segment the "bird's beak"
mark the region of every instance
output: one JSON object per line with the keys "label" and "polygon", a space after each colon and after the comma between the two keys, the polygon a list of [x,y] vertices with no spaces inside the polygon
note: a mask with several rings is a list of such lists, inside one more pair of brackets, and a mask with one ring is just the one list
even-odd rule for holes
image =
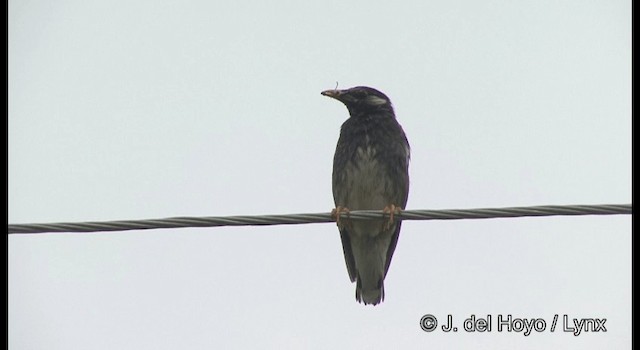
{"label": "bird's beak", "polygon": [[340,98],[339,98],[343,91],[341,90],[333,89],[331,90],[326,90],[321,92],[321,95],[327,96],[335,99],[340,100]]}

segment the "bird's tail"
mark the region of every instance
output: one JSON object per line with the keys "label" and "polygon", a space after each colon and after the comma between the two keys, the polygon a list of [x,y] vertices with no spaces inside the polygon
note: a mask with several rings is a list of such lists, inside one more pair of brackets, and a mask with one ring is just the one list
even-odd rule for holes
{"label": "bird's tail", "polygon": [[384,300],[384,277],[380,276],[376,283],[363,283],[359,275],[357,279],[356,292],[356,301],[366,304],[376,305]]}
{"label": "bird's tail", "polygon": [[384,287],[385,269],[389,244],[389,239],[385,239],[378,237],[373,239],[367,238],[360,240],[355,240],[354,251],[354,257],[356,268],[356,300],[362,303],[376,305],[384,300]]}

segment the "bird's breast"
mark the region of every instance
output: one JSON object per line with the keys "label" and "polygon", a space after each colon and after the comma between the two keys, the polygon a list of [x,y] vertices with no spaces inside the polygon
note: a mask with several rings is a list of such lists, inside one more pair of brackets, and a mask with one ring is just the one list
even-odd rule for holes
{"label": "bird's breast", "polygon": [[357,147],[350,160],[346,165],[344,177],[346,184],[346,192],[345,205],[352,210],[378,210],[384,208],[388,203],[384,192],[387,187],[385,169],[377,158],[377,153],[374,147],[366,144],[365,146]]}

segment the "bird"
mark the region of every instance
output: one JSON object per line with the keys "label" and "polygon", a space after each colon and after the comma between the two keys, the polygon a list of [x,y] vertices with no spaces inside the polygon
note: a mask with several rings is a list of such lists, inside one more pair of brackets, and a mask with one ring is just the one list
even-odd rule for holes
{"label": "bird", "polygon": [[[340,90],[336,89],[322,91],[321,94],[339,101],[347,107],[349,118],[342,124],[333,161],[332,186],[335,208],[332,212],[340,233],[344,256],[349,277],[352,283],[356,281],[356,301],[368,305],[377,305],[384,300],[384,282],[398,239],[402,221],[393,219],[406,205],[408,199],[410,148],[405,132],[397,120],[390,99],[383,93],[373,88],[364,86],[357,86],[352,88]],[[388,219],[358,220],[341,219],[341,214],[356,210],[382,210],[390,215]]]}

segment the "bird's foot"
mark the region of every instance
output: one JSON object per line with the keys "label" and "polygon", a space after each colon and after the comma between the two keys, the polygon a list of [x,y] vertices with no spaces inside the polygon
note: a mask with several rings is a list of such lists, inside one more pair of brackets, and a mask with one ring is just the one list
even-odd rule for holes
{"label": "bird's foot", "polygon": [[388,219],[384,224],[384,229],[386,230],[390,228],[394,221],[394,216],[400,214],[402,210],[403,209],[393,204],[390,204],[383,209],[383,213],[388,214],[389,214],[389,218]]}
{"label": "bird's foot", "polygon": [[[336,222],[339,228],[339,229],[343,229],[345,225],[342,221],[341,214],[346,213],[348,218],[348,215],[350,211],[348,208],[340,206],[335,207],[331,212],[331,216]],[[350,222],[347,218],[347,224],[351,223]]]}

